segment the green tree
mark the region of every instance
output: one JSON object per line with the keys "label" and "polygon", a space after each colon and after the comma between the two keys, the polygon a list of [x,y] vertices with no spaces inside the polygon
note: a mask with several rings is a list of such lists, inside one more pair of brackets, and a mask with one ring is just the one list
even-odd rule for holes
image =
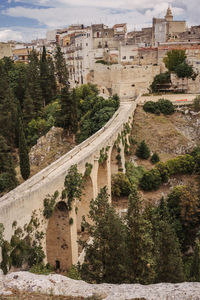
{"label": "green tree", "polygon": [[45,102],[45,105],[49,104],[53,99],[56,93],[56,86],[55,71],[53,62],[51,58],[47,58],[46,50],[45,46],[43,46],[43,50],[40,62],[40,74],[41,80],[40,84],[42,92],[42,96]]}
{"label": "green tree", "polygon": [[175,69],[175,71],[176,75],[180,78],[193,78],[191,77],[195,76],[192,66],[185,62],[182,63],[178,65],[177,66]]}
{"label": "green tree", "polygon": [[155,76],[151,85],[150,84],[150,89],[152,93],[156,93],[160,91],[161,90],[163,90],[168,89],[171,84],[171,82],[170,73],[168,72],[164,73],[162,73]]}
{"label": "green tree", "polygon": [[193,257],[191,267],[191,271],[190,276],[192,281],[199,282],[200,282],[200,242],[198,238],[195,240],[195,244]]}
{"label": "green tree", "polygon": [[167,69],[170,71],[168,72],[175,72],[177,67],[178,66],[183,63],[184,63],[186,59],[186,55],[185,50],[178,50],[174,49],[167,52],[167,55],[163,60]]}
{"label": "green tree", "polygon": [[112,195],[116,197],[125,196],[129,196],[131,189],[131,185],[129,181],[127,176],[123,173],[118,173],[113,175],[112,176]]}
{"label": "green tree", "polygon": [[12,91],[9,87],[4,93],[4,98],[0,99],[0,113],[1,111],[0,118],[0,134],[4,136],[8,144],[13,147],[15,146],[16,126],[17,107],[16,104]]}
{"label": "green tree", "polygon": [[9,72],[10,83],[10,87],[11,87],[15,96],[18,100],[20,104],[22,110],[23,110],[25,105],[24,102],[25,93],[27,88],[27,65],[21,63],[19,64],[15,64],[13,69]]}
{"label": "green tree", "polygon": [[139,184],[141,188],[145,191],[158,190],[162,182],[162,179],[159,170],[157,170],[156,168],[149,171],[146,171],[140,180]]}
{"label": "green tree", "polygon": [[4,192],[6,192],[16,187],[17,183],[16,174],[14,167],[13,158],[12,160],[11,150],[8,146],[5,139],[0,135],[0,194]]}
{"label": "green tree", "polygon": [[26,140],[24,132],[23,123],[22,124],[21,114],[19,114],[18,117],[19,135],[19,151],[20,167],[20,171],[23,179],[26,180],[29,178],[30,174],[30,168],[29,157]]}
{"label": "green tree", "polygon": [[151,157],[151,162],[154,164],[160,161],[160,160],[159,156],[157,152],[156,153],[155,151]]}
{"label": "green tree", "polygon": [[150,151],[147,145],[144,140],[138,145],[138,146],[136,150],[136,154],[139,158],[144,159],[148,159],[150,156]]}
{"label": "green tree", "polygon": [[35,114],[34,115],[34,110],[33,99],[32,99],[28,90],[28,88],[25,92],[24,99],[24,105],[23,105],[24,107],[22,117],[23,115],[23,121],[24,121],[26,126],[27,126],[29,122],[33,119]]}
{"label": "green tree", "polygon": [[156,275],[157,273],[156,280],[158,282],[180,282],[184,281],[184,274],[183,267],[182,256],[180,248],[180,244],[173,227],[172,221],[170,218],[167,206],[164,199],[162,197],[158,212],[159,212],[159,216],[156,223],[157,233],[155,237],[155,242],[157,250],[156,261]]}
{"label": "green tree", "polygon": [[56,121],[57,126],[59,126],[65,129],[69,129],[71,124],[71,106],[70,108],[71,101],[71,97],[68,86],[66,86],[61,89],[60,102],[60,109],[57,114]]}
{"label": "green tree", "polygon": [[41,84],[40,69],[40,63],[39,61],[37,52],[34,50],[30,52],[29,59],[29,63],[27,67],[27,85],[28,91],[30,96],[33,101],[35,117],[41,114],[42,107],[44,106],[44,100],[42,96],[42,92],[40,84]]}
{"label": "green tree", "polygon": [[55,57],[54,56],[55,62],[55,70],[58,82],[60,86],[60,88],[64,85],[66,85],[68,81],[68,73],[65,59],[60,47],[58,45],[57,47]]}
{"label": "green tree", "polygon": [[127,215],[126,219],[127,227],[127,236],[128,258],[128,262],[127,269],[129,281],[132,283],[136,283],[147,284],[153,283],[155,275],[154,265],[154,261],[152,253],[153,247],[152,232],[152,228],[151,224],[145,217],[142,213],[142,209],[141,200],[135,187],[133,187],[132,191],[129,197],[129,202]]}
{"label": "green tree", "polygon": [[83,225],[88,232],[93,241],[92,243],[83,243],[86,253],[84,262],[82,265],[80,270],[82,279],[91,282],[101,283],[105,282],[110,283],[120,283],[124,281],[127,273],[125,264],[126,258],[125,229],[124,225],[112,206],[108,202],[108,194],[106,188],[104,187],[97,196],[96,200],[91,200],[90,207],[89,217],[93,225],[91,225],[84,220]]}
{"label": "green tree", "polygon": [[175,223],[175,229],[183,248],[183,249],[187,249],[188,246],[193,245],[196,235],[200,228],[199,223],[200,202],[198,194],[196,187],[191,185],[191,186],[176,186],[168,196],[168,205],[169,211]]}

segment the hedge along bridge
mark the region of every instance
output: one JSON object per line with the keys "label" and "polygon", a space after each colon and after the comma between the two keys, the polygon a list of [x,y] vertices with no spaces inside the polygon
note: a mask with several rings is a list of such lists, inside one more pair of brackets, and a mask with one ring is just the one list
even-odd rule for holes
{"label": "hedge along bridge", "polygon": [[[134,102],[123,102],[108,123],[101,129],[92,136],[56,161],[1,198],[0,199],[0,222],[5,226],[4,239],[10,241],[14,231],[12,227],[13,222],[17,221],[17,226],[22,228],[30,222],[33,211],[36,211],[40,224],[38,229],[46,234],[42,245],[48,262],[55,267],[64,271],[72,265],[78,263],[78,242],[77,244],[78,235],[81,231],[81,221],[83,215],[88,216],[90,200],[97,197],[98,193],[102,187],[107,186],[109,195],[111,195],[111,175],[118,172],[118,168],[116,140],[119,141],[121,159],[121,168],[125,169],[124,146],[121,139],[119,140],[119,134],[124,133],[125,124],[129,123],[131,125],[133,116],[136,108],[140,100],[140,95]],[[87,178],[84,189],[84,194],[81,201],[74,200],[71,211],[67,210],[66,204],[59,195],[56,201],[56,207],[50,219],[45,219],[43,215],[44,206],[43,201],[48,194],[53,195],[57,190],[60,196],[64,186],[64,181],[70,167],[76,164],[79,172],[84,174],[86,167],[86,163],[93,165],[91,173]],[[107,153],[107,160],[99,164],[100,152],[103,148]]]}

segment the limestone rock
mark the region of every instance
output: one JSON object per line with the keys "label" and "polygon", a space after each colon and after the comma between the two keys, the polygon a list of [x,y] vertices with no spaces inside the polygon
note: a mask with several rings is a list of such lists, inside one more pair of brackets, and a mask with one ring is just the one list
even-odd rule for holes
{"label": "limestone rock", "polygon": [[89,284],[83,281],[73,280],[62,275],[52,274],[47,276],[43,275],[38,275],[27,272],[15,272],[7,275],[0,279],[0,283],[4,285],[4,290],[0,289],[0,295],[4,295],[11,289],[32,293],[36,292],[38,293],[50,295],[58,295],[76,297],[85,297],[98,296],[106,300],[131,300],[135,299],[146,300],[200,300],[200,283],[187,283],[173,284],[163,283],[151,285],[129,284],[123,284],[119,285],[113,284]]}

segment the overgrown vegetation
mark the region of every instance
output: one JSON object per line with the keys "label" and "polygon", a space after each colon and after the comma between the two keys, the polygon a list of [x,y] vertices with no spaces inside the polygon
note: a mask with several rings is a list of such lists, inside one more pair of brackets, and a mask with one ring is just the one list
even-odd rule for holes
{"label": "overgrown vegetation", "polygon": [[64,134],[72,136],[79,143],[83,141],[100,129],[112,116],[119,106],[119,99],[117,95],[107,99],[98,96],[98,90],[95,85],[89,84],[71,90],[69,86],[66,62],[60,47],[57,47],[54,59],[48,56],[44,47],[40,59],[35,50],[30,52],[28,64],[16,64],[10,59],[6,57],[0,60],[0,136],[2,139],[2,147],[8,149],[7,153],[14,158],[13,161],[9,158],[10,164],[10,172],[5,171],[7,162],[5,162],[3,156],[5,157],[4,152],[0,151],[0,160],[4,161],[3,165],[0,169],[0,193],[4,193],[10,190],[17,185],[16,175],[14,169],[18,162],[15,155],[17,147],[19,150],[21,175],[25,181],[29,177],[30,173],[28,150],[37,143],[38,138],[46,134],[52,126],[61,126],[64,130]]}
{"label": "overgrown vegetation", "polygon": [[58,191],[56,191],[53,196],[48,195],[44,200],[43,202],[44,206],[43,215],[46,219],[49,219],[52,215],[54,211],[56,204],[56,199],[57,199],[59,195]]}
{"label": "overgrown vegetation", "polygon": [[[12,266],[19,268],[28,266],[29,268],[36,265],[41,265],[45,256],[41,244],[42,240],[44,237],[44,233],[39,231],[39,221],[37,216],[35,212],[34,212],[29,223],[25,225],[23,229],[21,227],[17,227],[17,222],[14,223],[13,226],[15,230],[13,235],[11,238],[10,242],[6,241],[1,235],[2,260],[0,267],[3,271],[5,275]],[[2,236],[2,231],[1,234]]]}
{"label": "overgrown vegetation", "polygon": [[191,173],[195,171],[195,160],[193,156],[186,154],[187,155],[177,156],[176,158],[168,160],[165,164],[161,162],[156,165],[155,168],[149,171],[146,171],[140,181],[140,186],[143,190],[147,191],[154,190],[158,189],[162,183],[167,183],[170,177],[170,176],[180,174],[193,174]]}
{"label": "overgrown vegetation", "polygon": [[156,93],[160,91],[162,89],[166,89],[171,85],[171,81],[170,74],[169,72],[165,72],[167,73],[162,73],[155,76],[153,81],[151,85],[150,86],[150,90],[152,93]]}
{"label": "overgrown vegetation", "polygon": [[[195,221],[198,215],[198,208],[195,212],[195,216],[191,210],[188,215],[182,214],[186,219],[181,220],[183,226],[187,227],[186,236],[191,240],[186,244],[186,239],[181,243],[179,232],[180,228],[179,224],[177,223],[180,219],[181,214],[178,216],[174,214],[178,210],[188,207],[186,202],[183,208],[181,202],[177,202],[177,196],[173,191],[166,201],[163,197],[157,206],[150,206],[142,207],[142,202],[136,189],[133,185],[129,197],[128,212],[124,220],[119,217],[113,208],[108,202],[108,196],[106,188],[102,189],[96,199],[91,201],[89,217],[92,221],[92,225],[84,220],[84,226],[93,239],[93,243],[80,242],[85,246],[86,255],[84,263],[79,268],[79,273],[84,280],[94,283],[108,282],[109,283],[140,283],[144,284],[164,282],[182,282],[185,280],[200,280],[199,273],[199,240],[197,233],[200,227],[200,223]],[[194,248],[194,253],[190,255],[190,264],[184,265],[188,258],[185,252],[192,244]],[[196,198],[194,202],[197,209],[200,199]],[[176,206],[171,205],[171,201],[172,193]],[[189,221],[191,226],[189,227],[185,224],[185,220]],[[191,236],[191,231],[195,227],[195,233]],[[184,196],[185,190],[180,194]],[[194,209],[194,205],[189,206]],[[187,190],[187,187],[181,187]],[[194,267],[195,261],[197,265]]]}
{"label": "overgrown vegetation", "polygon": [[143,107],[144,111],[147,112],[157,114],[163,113],[165,115],[169,115],[173,113],[175,111],[173,103],[171,101],[164,99],[159,99],[157,102],[149,101],[146,102]]}

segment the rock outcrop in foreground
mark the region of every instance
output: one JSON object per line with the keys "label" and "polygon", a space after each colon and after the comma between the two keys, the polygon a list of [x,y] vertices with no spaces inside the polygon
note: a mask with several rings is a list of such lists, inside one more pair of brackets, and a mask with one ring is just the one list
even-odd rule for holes
{"label": "rock outcrop in foreground", "polygon": [[25,293],[38,293],[50,295],[59,295],[71,297],[82,297],[87,298],[93,296],[95,296],[101,299],[110,300],[129,300],[133,299],[142,300],[200,300],[200,283],[190,283],[172,284],[162,283],[153,285],[127,284],[116,285],[114,284],[89,284],[83,281],[76,281],[61,275],[53,274],[47,276],[43,275],[37,275],[27,272],[15,272],[5,276],[0,273],[0,295],[6,295],[10,294],[12,290],[17,290]]}

